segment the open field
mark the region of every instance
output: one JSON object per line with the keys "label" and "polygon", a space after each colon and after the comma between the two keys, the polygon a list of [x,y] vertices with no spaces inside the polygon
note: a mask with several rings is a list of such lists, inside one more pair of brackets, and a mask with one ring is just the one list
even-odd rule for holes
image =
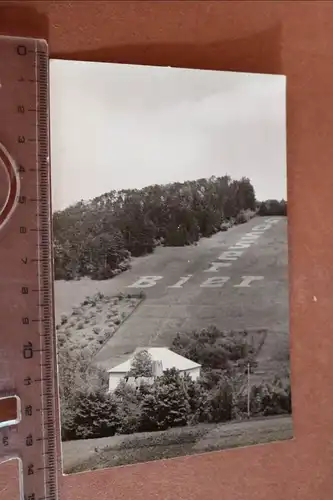
{"label": "open field", "polygon": [[143,433],[105,438],[63,442],[63,473],[72,473],[109,467],[169,458],[186,455],[191,455],[243,446],[289,439],[293,437],[291,416],[287,416],[221,424],[202,424],[192,427],[173,428],[166,431],[147,433]]}

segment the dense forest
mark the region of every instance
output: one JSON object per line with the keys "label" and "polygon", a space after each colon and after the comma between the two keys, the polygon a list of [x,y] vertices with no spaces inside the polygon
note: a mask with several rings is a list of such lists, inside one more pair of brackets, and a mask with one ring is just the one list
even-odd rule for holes
{"label": "dense forest", "polygon": [[[257,346],[248,342],[248,332],[224,332],[211,325],[209,328],[175,336],[170,349],[202,364],[202,373],[198,380],[194,381],[187,375],[183,376],[175,369],[167,370],[150,385],[143,382],[137,389],[122,380],[113,394],[107,392],[108,377],[104,371],[93,366],[83,353],[75,353],[69,349],[63,348],[59,354],[59,367],[61,406],[62,440],[94,438],[140,432],[150,432],[201,423],[219,423],[247,417],[246,367],[249,363],[254,368],[256,354],[264,337],[260,335],[261,341]],[[271,382],[252,386],[250,396],[250,411],[252,417],[291,413],[291,393],[289,376],[281,378],[274,377]],[[128,376],[141,377],[148,377],[152,375],[152,361],[148,351],[142,350],[135,355]]]}
{"label": "dense forest", "polygon": [[214,177],[181,183],[177,182],[166,185],[152,185],[142,189],[111,191],[87,202],[81,201],[63,210],[54,213],[53,218],[55,279],[71,280],[86,276],[96,279],[109,279],[129,268],[131,256],[141,256],[152,252],[156,246],[183,246],[193,244],[203,237],[208,237],[235,224],[243,223],[257,213],[264,216],[271,215],[286,215],[286,203],[273,200],[261,203],[256,200],[254,188],[248,178],[233,180],[228,175],[221,177]]}

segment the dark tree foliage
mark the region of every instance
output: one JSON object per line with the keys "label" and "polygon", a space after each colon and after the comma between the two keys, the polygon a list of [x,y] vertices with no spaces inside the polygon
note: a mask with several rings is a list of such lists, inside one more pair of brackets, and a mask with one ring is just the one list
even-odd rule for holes
{"label": "dark tree foliage", "polygon": [[[71,350],[66,340],[63,345],[59,350],[58,358],[59,391],[61,402],[61,432],[63,440],[78,438],[87,432],[89,436],[92,431],[91,427],[86,431],[82,430],[86,426],[87,420],[85,417],[80,418],[77,413],[77,408],[80,408],[80,412],[84,415],[84,406],[87,406],[87,412],[89,412],[89,406],[94,398],[101,399],[101,411],[107,402],[104,397],[106,393],[108,385],[108,380],[107,373],[98,367],[92,366],[90,358],[81,353],[76,353]],[[98,436],[103,430],[103,423],[97,432]],[[83,426],[81,430],[78,426],[80,422],[84,422]]]}
{"label": "dark tree foliage", "polygon": [[209,410],[210,421],[218,423],[231,420],[233,411],[233,393],[231,385],[225,379],[221,379],[215,388],[211,391],[209,400],[210,412]]}
{"label": "dark tree foliage", "polygon": [[55,278],[68,280],[86,276],[96,279],[108,279],[130,267],[130,256],[140,256],[152,252],[157,245],[174,246],[183,246],[195,243],[202,237],[208,237],[221,230],[223,224],[231,220],[235,223],[242,223],[249,219],[243,213],[256,211],[256,202],[254,189],[249,179],[232,180],[229,176],[218,177],[165,185],[154,185],[141,189],[112,191],[87,202],[82,201],[61,211],[55,212],[53,217]]}
{"label": "dark tree foliage", "polygon": [[138,432],[141,426],[141,402],[146,394],[144,390],[137,390],[131,386],[122,381],[118,386],[114,394],[115,399],[116,401],[118,422],[117,433],[122,434],[128,434]]}
{"label": "dark tree foliage", "polygon": [[186,390],[186,386],[177,369],[173,369],[165,370],[164,374],[157,379],[149,394],[144,399],[142,403],[141,426],[141,431],[146,431],[165,430],[171,427],[183,426],[187,424],[189,419],[190,411],[189,397]]}
{"label": "dark tree foliage", "polygon": [[233,364],[242,360],[247,360],[253,354],[253,350],[247,339],[247,332],[228,332],[222,331],[212,325],[208,328],[188,333],[178,333],[173,340],[172,347],[173,351],[200,364],[203,369],[218,370],[218,374],[222,370],[229,370]]}
{"label": "dark tree foliage", "polygon": [[251,412],[255,415],[262,415],[267,416],[281,414],[287,414],[292,412],[291,399],[291,387],[289,383],[286,383],[277,378],[270,384],[264,383],[258,386],[252,387],[251,394]]}
{"label": "dark tree foliage", "polygon": [[209,393],[204,386],[202,379],[198,381],[194,381],[188,374],[184,374],[183,379],[183,383],[186,389],[186,394],[189,406],[189,410],[190,414],[188,419],[189,423],[193,425],[202,422],[209,422],[210,418]]}
{"label": "dark tree foliage", "polygon": [[116,402],[111,396],[104,392],[100,391],[86,391],[75,394],[75,412],[73,415],[73,420],[72,425],[75,430],[75,437],[79,439],[85,439],[110,436],[114,435],[119,424]]}
{"label": "dark tree foliage", "polygon": [[153,363],[152,358],[150,354],[147,350],[143,349],[135,354],[131,363],[131,367],[127,375],[129,377],[153,377]]}
{"label": "dark tree foliage", "polygon": [[258,209],[258,215],[263,216],[287,216],[287,202],[284,200],[279,201],[277,200],[267,200],[260,203]]}

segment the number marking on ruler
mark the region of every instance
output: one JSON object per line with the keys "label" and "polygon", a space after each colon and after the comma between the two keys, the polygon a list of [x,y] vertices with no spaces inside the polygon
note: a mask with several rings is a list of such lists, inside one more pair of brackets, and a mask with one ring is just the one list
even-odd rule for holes
{"label": "number marking on ruler", "polygon": [[51,229],[49,140],[48,63],[48,49],[45,41],[26,38],[0,37],[0,283],[0,311],[1,333],[0,362],[0,462],[18,459],[20,472],[20,500],[57,500],[59,493],[58,485],[61,468],[59,411],[53,307],[53,263]]}

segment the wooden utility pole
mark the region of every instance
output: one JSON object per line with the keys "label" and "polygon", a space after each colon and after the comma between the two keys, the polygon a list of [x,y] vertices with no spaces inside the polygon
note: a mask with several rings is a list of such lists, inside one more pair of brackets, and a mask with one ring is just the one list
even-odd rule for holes
{"label": "wooden utility pole", "polygon": [[247,414],[248,420],[250,417],[250,364],[248,361],[247,368]]}

